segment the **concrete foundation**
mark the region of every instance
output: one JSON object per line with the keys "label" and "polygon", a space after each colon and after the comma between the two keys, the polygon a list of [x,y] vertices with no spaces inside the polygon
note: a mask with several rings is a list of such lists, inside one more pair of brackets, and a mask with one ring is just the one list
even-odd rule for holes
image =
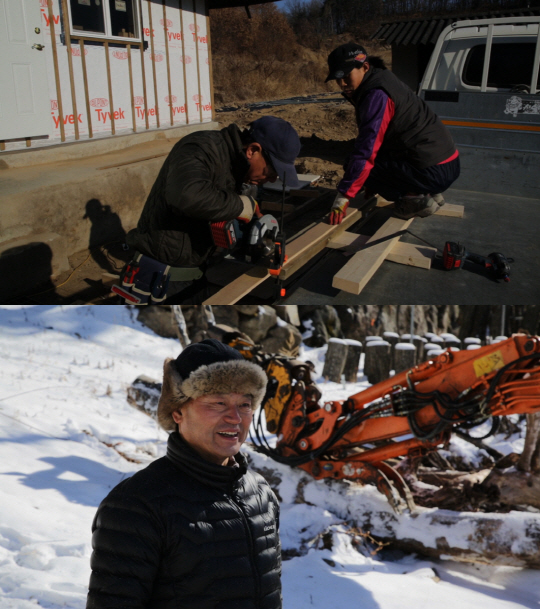
{"label": "concrete foundation", "polygon": [[167,155],[177,140],[193,131],[218,128],[218,123],[213,122],[178,128],[47,148],[0,155],[0,276],[11,278],[0,293],[0,302],[31,291],[38,285],[43,285],[70,268],[68,261],[69,256],[86,248],[95,249],[110,242],[121,241],[127,232],[136,225],[146,198]]}

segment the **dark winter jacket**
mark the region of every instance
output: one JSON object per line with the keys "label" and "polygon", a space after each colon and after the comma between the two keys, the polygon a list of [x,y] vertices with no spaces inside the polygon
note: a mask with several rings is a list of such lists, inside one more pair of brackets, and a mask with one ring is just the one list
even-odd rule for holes
{"label": "dark winter jacket", "polygon": [[242,181],[249,169],[249,163],[243,151],[239,128],[234,124],[220,131],[200,131],[187,135],[174,146],[164,163],[147,199],[137,226],[127,234],[127,243],[136,250],[161,262],[175,267],[198,267],[205,261],[214,247],[208,222],[234,219],[242,213],[244,205],[239,195]]}
{"label": "dark winter jacket", "polygon": [[204,460],[174,431],[169,437],[167,454],[113,489],[100,505],[93,524],[93,552],[91,562],[92,571],[87,609],[281,609],[281,556],[278,532],[279,506],[275,495],[261,475],[247,471],[244,457],[239,453],[235,458],[238,465],[231,467],[215,465]]}
{"label": "dark winter jacket", "polygon": [[376,88],[384,90],[394,103],[394,114],[387,128],[381,148],[379,153],[387,153],[397,157],[405,159],[417,168],[422,169],[439,163],[449,158],[456,150],[453,140],[448,130],[429,106],[406,85],[389,70],[371,67],[360,85],[354,92],[352,100],[356,108],[357,118],[363,101],[368,92]]}
{"label": "dark winter jacket", "polygon": [[350,198],[354,198],[366,181],[378,155],[389,157],[398,162],[404,161],[419,170],[446,162],[456,153],[456,148],[449,132],[436,115],[414,92],[388,70],[371,66],[349,100],[355,107],[356,120],[358,127],[358,133],[353,152],[345,164],[345,173],[337,188],[341,193]]}

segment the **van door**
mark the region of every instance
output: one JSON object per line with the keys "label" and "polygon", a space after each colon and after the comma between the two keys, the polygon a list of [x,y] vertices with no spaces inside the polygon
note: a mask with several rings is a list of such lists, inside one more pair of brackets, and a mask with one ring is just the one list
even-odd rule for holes
{"label": "van door", "polygon": [[47,135],[49,130],[50,112],[46,60],[44,50],[40,7],[37,0],[0,0],[0,80],[2,84],[0,88],[0,140],[5,140]]}

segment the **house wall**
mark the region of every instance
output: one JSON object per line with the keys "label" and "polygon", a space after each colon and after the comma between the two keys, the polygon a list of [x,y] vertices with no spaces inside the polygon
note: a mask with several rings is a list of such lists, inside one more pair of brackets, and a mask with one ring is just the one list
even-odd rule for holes
{"label": "house wall", "polygon": [[[84,140],[156,129],[206,123],[212,121],[211,63],[209,53],[209,24],[204,0],[151,0],[139,0],[144,38],[148,45],[141,55],[141,45],[129,38],[107,45],[79,41],[74,35],[70,45],[63,44],[61,36],[65,19],[66,0],[35,0],[40,6],[47,67],[48,90],[41,93],[50,101],[50,120],[46,130],[48,138],[31,138],[28,142],[21,123],[20,139],[1,142],[0,149],[7,152],[32,147]],[[50,17],[48,1],[52,8],[52,21]],[[56,68],[59,75],[58,84],[55,75]],[[21,0],[5,0],[16,3]]]}

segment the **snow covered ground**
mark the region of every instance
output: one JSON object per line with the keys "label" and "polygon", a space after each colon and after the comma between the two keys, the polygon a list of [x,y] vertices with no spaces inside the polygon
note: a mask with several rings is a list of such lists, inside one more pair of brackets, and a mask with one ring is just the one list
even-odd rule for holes
{"label": "snow covered ground", "polygon": [[[85,607],[91,549],[90,527],[97,505],[113,486],[165,452],[166,433],[152,420],[126,403],[126,389],[140,373],[160,380],[163,358],[178,355],[178,341],[160,338],[138,323],[128,308],[109,306],[5,306],[0,308],[0,609]],[[300,473],[283,467],[279,490],[282,500],[281,535],[285,551],[303,549],[304,554],[283,562],[284,609],[390,609],[407,607],[447,609],[540,607],[540,577],[537,571],[506,567],[497,568],[442,561],[426,561],[413,556],[380,559],[359,547],[343,518],[345,502],[386,505],[374,487],[357,488],[351,497],[343,497],[327,483],[311,481],[306,490],[309,503],[293,503]],[[366,386],[361,382],[344,387],[331,383],[321,385],[325,399],[342,399]],[[324,348],[304,354],[321,366],[324,358]],[[263,465],[264,457],[245,447],[256,465]],[[514,442],[506,451],[518,448]]]}

